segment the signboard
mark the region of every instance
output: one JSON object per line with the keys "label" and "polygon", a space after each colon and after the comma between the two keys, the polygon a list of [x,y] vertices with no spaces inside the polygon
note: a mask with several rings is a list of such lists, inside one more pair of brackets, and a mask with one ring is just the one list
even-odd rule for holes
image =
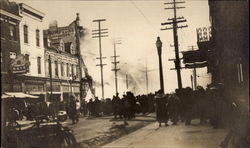
{"label": "signboard", "polygon": [[19,74],[23,74],[28,72],[29,70],[30,63],[27,57],[21,54],[17,56],[17,58],[12,60],[10,66],[10,70],[12,73]]}
{"label": "signboard", "polygon": [[212,32],[211,27],[205,27],[201,28],[197,28],[196,30],[197,34],[197,42],[201,42],[210,41],[212,36]]}
{"label": "signboard", "polygon": [[200,63],[195,63],[185,64],[185,68],[191,69],[194,68],[202,68],[207,66],[207,62],[202,62]]}
{"label": "signboard", "polygon": [[47,34],[50,39],[54,39],[63,38],[67,36],[74,36],[74,28],[72,27],[61,27],[59,28],[46,30],[48,31]]}
{"label": "signboard", "polygon": [[202,62],[207,61],[207,58],[205,53],[198,50],[193,50],[195,51],[189,51],[183,52],[183,62],[185,63],[189,63]]}

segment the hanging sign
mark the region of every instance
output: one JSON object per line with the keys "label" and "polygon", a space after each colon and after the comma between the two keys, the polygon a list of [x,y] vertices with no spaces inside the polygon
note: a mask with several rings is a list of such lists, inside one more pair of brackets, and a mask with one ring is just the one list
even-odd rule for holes
{"label": "hanging sign", "polygon": [[21,54],[17,56],[15,60],[14,58],[11,62],[10,67],[10,71],[15,74],[24,74],[28,72],[29,70],[30,63],[27,57]]}

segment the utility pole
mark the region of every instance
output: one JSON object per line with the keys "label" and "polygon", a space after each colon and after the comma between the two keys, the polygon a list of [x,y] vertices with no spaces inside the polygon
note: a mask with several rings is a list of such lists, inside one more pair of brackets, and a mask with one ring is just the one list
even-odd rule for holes
{"label": "utility pole", "polygon": [[115,84],[116,92],[116,96],[118,96],[118,90],[117,75],[117,71],[121,70],[118,68],[117,67],[117,63],[118,65],[119,61],[117,61],[117,57],[121,57],[118,55],[116,55],[116,44],[121,44],[120,40],[118,41],[114,41],[113,46],[114,44],[114,56],[110,56],[114,58],[114,62],[112,62],[114,65],[114,69],[111,70],[115,72]]}
{"label": "utility pole", "polygon": [[102,94],[102,99],[104,99],[104,89],[103,74],[103,66],[107,65],[108,64],[104,64],[102,63],[102,59],[106,58],[107,57],[102,57],[101,44],[101,39],[102,37],[106,37],[109,35],[103,35],[108,33],[107,30],[109,29],[101,29],[101,22],[106,21],[106,19],[100,19],[98,20],[93,20],[93,22],[98,22],[98,29],[96,30],[92,30],[93,34],[92,32],[93,37],[91,38],[99,38],[99,57],[95,59],[100,59],[100,64],[99,64],[95,66],[100,66],[101,72],[101,78]]}
{"label": "utility pole", "polygon": [[146,72],[145,70],[146,74],[146,91],[148,95],[148,74],[147,61],[146,64]]}
{"label": "utility pole", "polygon": [[191,83],[192,91],[193,89],[193,77],[194,76],[190,75]]}
{"label": "utility pole", "polygon": [[50,101],[52,101],[52,93],[53,95],[52,86],[52,70],[51,61],[51,57],[49,54],[49,59],[48,60],[49,64],[49,68],[50,82]]}
{"label": "utility pole", "polygon": [[178,88],[181,89],[182,87],[181,70],[179,54],[179,49],[178,36],[177,29],[187,27],[187,25],[182,26],[178,26],[178,23],[186,22],[186,18],[185,20],[184,17],[177,17],[176,10],[177,9],[181,9],[186,7],[179,7],[175,5],[182,3],[185,3],[185,1],[182,1],[176,2],[176,0],[173,0],[173,2],[163,3],[166,5],[173,5],[173,7],[165,8],[166,9],[173,9],[174,11],[174,17],[169,19],[168,18],[168,22],[162,23],[160,24],[163,25],[172,25],[172,27],[168,28],[160,29],[162,30],[166,30],[173,29],[173,35],[175,51],[175,57],[176,59],[174,60],[175,64],[175,69],[177,72]]}

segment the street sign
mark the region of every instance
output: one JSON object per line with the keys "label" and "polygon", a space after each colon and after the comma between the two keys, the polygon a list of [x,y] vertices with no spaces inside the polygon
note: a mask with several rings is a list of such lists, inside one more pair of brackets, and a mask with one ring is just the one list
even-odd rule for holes
{"label": "street sign", "polygon": [[10,71],[15,74],[23,74],[28,72],[29,70],[30,63],[27,57],[22,54],[21,54],[17,56],[17,58],[12,60],[10,66]]}
{"label": "street sign", "polygon": [[195,51],[190,51],[182,52],[183,56],[183,63],[189,63],[202,62],[207,61],[207,57],[205,53],[199,50],[193,50]]}

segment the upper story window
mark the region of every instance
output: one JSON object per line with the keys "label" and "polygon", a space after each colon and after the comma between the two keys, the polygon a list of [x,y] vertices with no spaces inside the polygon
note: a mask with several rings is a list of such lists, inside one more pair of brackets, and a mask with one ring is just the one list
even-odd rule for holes
{"label": "upper story window", "polygon": [[68,78],[69,76],[69,64],[67,62],[66,66],[67,70],[66,68],[67,72],[66,70],[67,76]]}
{"label": "upper story window", "polygon": [[2,49],[1,52],[1,64],[3,62],[2,57],[3,57],[2,54]]}
{"label": "upper story window", "polygon": [[50,47],[51,46],[51,42],[49,38],[47,40],[47,46]]}
{"label": "upper story window", "polygon": [[72,78],[75,74],[74,73],[74,65],[72,63],[71,68],[71,72]]}
{"label": "upper story window", "polygon": [[64,76],[64,63],[61,63],[61,76]]}
{"label": "upper story window", "polygon": [[9,30],[10,40],[12,40],[16,41],[17,40],[16,35],[16,27],[13,25],[9,25]]}
{"label": "upper story window", "polygon": [[40,46],[40,35],[39,37],[40,33],[40,32],[37,28],[36,33],[36,46]]}
{"label": "upper story window", "polygon": [[238,79],[238,83],[242,83],[244,81],[243,78],[243,73],[242,64],[240,63],[238,64],[237,65]]}
{"label": "upper story window", "polygon": [[16,57],[16,53],[14,52],[10,52],[10,59],[15,59]]}
{"label": "upper story window", "polygon": [[24,31],[23,29],[24,33],[24,43],[28,43],[28,27],[29,26],[25,25],[23,27]]}
{"label": "upper story window", "polygon": [[37,60],[38,73],[39,74],[41,74],[41,57],[38,57]]}
{"label": "upper story window", "polygon": [[53,62],[55,63],[55,75],[58,76],[58,62],[57,61]]}

